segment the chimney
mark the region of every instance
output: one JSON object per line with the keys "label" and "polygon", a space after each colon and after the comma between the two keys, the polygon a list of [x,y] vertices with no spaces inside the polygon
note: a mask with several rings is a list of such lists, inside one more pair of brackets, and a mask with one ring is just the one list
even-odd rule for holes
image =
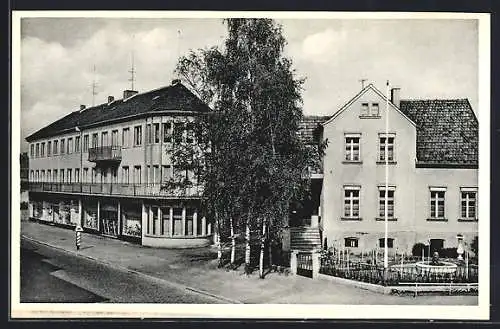
{"label": "chimney", "polygon": [[391,91],[391,101],[395,106],[399,108],[400,106],[400,89],[402,88],[392,88]]}
{"label": "chimney", "polygon": [[108,96],[108,104],[112,103],[114,100],[114,96],[110,96],[112,95]]}
{"label": "chimney", "polygon": [[180,79],[176,78],[177,79],[173,79],[171,83],[171,85],[175,85],[180,83],[182,81]]}
{"label": "chimney", "polygon": [[124,100],[129,98],[134,95],[138,93],[138,91],[132,90],[124,90],[123,94],[123,98]]}
{"label": "chimney", "polygon": [[85,109],[86,107],[86,105],[82,104],[80,106],[80,111]]}

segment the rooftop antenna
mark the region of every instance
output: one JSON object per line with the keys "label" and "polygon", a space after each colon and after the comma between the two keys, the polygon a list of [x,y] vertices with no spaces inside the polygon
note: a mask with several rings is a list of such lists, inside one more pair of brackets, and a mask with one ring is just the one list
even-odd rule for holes
{"label": "rooftop antenna", "polygon": [[133,47],[134,45],[135,33],[132,37],[133,41],[132,43],[131,62],[131,68],[128,72],[130,73],[130,78],[127,80],[131,82],[131,90],[134,90],[135,74],[136,72],[134,62],[134,51]]}
{"label": "rooftop antenna", "polygon": [[361,82],[362,88],[363,90],[365,86],[365,81],[367,81],[367,79],[361,79],[357,81]]}
{"label": "rooftop antenna", "polygon": [[96,67],[94,63],[93,68],[93,78],[91,88],[92,86],[92,106],[95,106],[95,97],[98,93],[97,88],[98,85],[96,81]]}

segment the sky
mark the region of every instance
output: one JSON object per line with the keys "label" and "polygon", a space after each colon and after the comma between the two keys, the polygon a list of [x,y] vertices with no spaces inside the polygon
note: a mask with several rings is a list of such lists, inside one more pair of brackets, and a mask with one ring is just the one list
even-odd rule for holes
{"label": "sky", "polygon": [[[285,55],[292,60],[297,77],[305,78],[304,89],[302,93],[304,114],[328,115],[333,113],[361,90],[361,79],[365,79],[384,92],[386,79],[395,87],[401,87],[401,99],[422,99],[467,98],[477,114],[478,98],[478,21],[471,19],[279,19],[286,40]],[[174,77],[173,71],[178,57],[192,50],[223,44],[227,32],[221,19],[209,18],[169,19],[121,18],[21,18],[21,151],[27,151],[25,137],[73,111],[78,110],[81,103],[92,107],[93,98],[96,105],[107,101],[108,94],[121,99],[124,90],[131,88],[130,73],[133,53],[135,73],[134,89],[142,92],[168,85]],[[96,96],[92,95],[92,81],[97,83]]]}

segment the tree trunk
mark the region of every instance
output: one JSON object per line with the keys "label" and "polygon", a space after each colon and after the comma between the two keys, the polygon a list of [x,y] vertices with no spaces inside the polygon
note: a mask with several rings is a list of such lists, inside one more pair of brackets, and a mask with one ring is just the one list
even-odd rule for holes
{"label": "tree trunk", "polygon": [[[248,217],[246,221],[245,241],[246,246],[245,247],[245,272],[246,274],[250,274],[250,258],[251,254],[250,237],[251,237],[250,232],[250,217]],[[251,213],[248,215],[251,216]]]}
{"label": "tree trunk", "polygon": [[230,263],[234,265],[235,261],[236,243],[235,233],[234,230],[234,223],[232,215],[230,218],[230,222],[231,240],[231,252]]}
{"label": "tree trunk", "polygon": [[267,238],[268,244],[268,260],[269,268],[272,269],[273,267],[273,257],[272,259],[273,247],[272,242],[273,242],[268,233],[268,240]]}
{"label": "tree trunk", "polygon": [[221,267],[222,265],[222,246],[220,236],[220,221],[217,211],[215,214],[216,226],[215,224],[216,233],[215,231],[216,236],[217,252],[218,267]]}
{"label": "tree trunk", "polygon": [[262,228],[261,242],[260,247],[259,266],[259,277],[262,279],[264,279],[264,254],[266,238],[265,239],[266,227],[266,221],[267,220],[263,219]]}

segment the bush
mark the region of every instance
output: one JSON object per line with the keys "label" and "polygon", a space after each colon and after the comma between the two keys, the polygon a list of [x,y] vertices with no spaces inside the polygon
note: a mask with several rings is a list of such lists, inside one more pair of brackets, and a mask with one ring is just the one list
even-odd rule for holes
{"label": "bush", "polygon": [[20,209],[23,210],[27,210],[28,208],[28,202],[24,201],[20,203]]}
{"label": "bush", "polygon": [[471,251],[475,254],[476,258],[478,255],[478,236],[475,236],[470,246],[471,247]]}
{"label": "bush", "polygon": [[424,257],[429,257],[429,246],[426,245],[422,243],[416,243],[412,248],[412,255],[417,257],[421,257],[422,255],[422,249],[424,252]]}

